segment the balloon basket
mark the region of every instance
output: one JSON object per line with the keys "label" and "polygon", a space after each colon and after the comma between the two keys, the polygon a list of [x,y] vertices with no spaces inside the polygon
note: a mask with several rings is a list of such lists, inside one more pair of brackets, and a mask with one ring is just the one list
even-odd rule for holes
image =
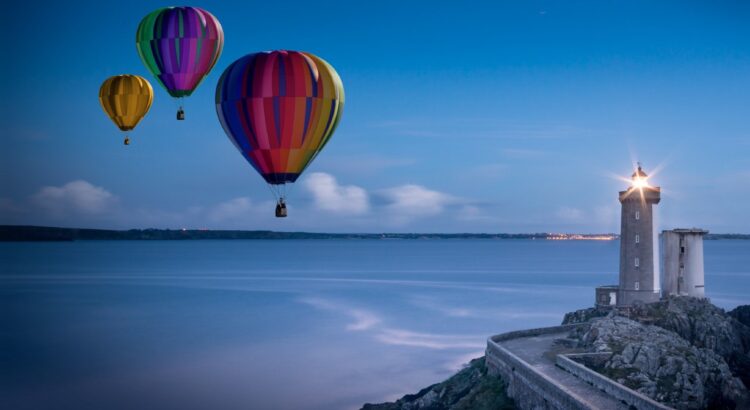
{"label": "balloon basket", "polygon": [[275,216],[278,218],[283,218],[287,217],[287,209],[285,203],[281,202],[277,204],[275,211]]}

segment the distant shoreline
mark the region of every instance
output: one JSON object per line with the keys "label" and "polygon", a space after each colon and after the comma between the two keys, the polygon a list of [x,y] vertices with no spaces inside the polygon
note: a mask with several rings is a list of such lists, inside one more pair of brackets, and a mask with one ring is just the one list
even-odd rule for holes
{"label": "distant shoreline", "polygon": [[[542,233],[367,233],[324,233],[302,232],[282,232],[263,230],[214,230],[192,229],[141,229],[119,230],[71,228],[14,225],[0,225],[0,241],[68,241],[91,240],[217,240],[240,239],[248,240],[331,239],[357,239],[374,240],[397,239],[409,240],[442,239],[526,239],[549,240],[591,240],[606,241],[619,239],[619,235],[610,233],[604,234]],[[750,239],[750,234],[708,234],[705,238],[709,240],[722,239],[737,239],[746,240]]]}

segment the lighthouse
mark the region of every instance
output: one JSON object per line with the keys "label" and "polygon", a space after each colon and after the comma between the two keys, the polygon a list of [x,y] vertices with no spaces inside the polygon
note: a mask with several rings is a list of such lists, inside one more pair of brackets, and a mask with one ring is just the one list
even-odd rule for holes
{"label": "lighthouse", "polygon": [[617,306],[630,306],[636,303],[648,303],[658,301],[661,295],[659,275],[656,265],[657,261],[654,256],[654,227],[653,206],[660,202],[660,188],[648,185],[648,175],[643,171],[639,162],[637,170],[632,174],[631,185],[627,190],[619,192],[619,200],[622,206],[621,213],[620,258],[618,295],[616,301]]}
{"label": "lighthouse", "polygon": [[666,230],[661,234],[663,270],[661,279],[658,267],[658,252],[655,248],[658,242],[654,234],[654,206],[660,202],[660,187],[651,186],[648,181],[648,176],[639,164],[632,176],[627,190],[619,192],[619,200],[622,206],[621,215],[620,250],[619,284],[595,287],[595,307],[599,309],[628,308],[636,304],[656,302],[663,298],[675,296],[705,297],[703,250],[703,236],[709,232],[699,228]]}

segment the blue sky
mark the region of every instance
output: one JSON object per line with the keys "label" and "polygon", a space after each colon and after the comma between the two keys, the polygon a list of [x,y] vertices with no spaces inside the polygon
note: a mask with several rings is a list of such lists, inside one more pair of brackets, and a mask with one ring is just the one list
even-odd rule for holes
{"label": "blue sky", "polygon": [[[630,174],[634,160],[642,161],[647,172],[660,168],[653,181],[664,189],[659,212],[660,228],[699,226],[718,232],[750,232],[750,70],[750,4],[738,1],[696,2],[601,1],[581,2],[293,2],[222,1],[193,3],[210,11],[222,22],[226,38],[224,51],[216,67],[188,102],[186,122],[174,121],[175,106],[163,89],[155,88],[155,104],[132,136],[134,144],[124,148],[119,132],[102,111],[97,100],[98,87],[106,77],[124,72],[146,76],[158,87],[138,58],[133,41],[140,17],[165,3],[132,1],[37,6],[31,3],[9,6],[15,18],[4,25],[8,60],[3,66],[0,120],[0,222],[113,228],[168,227],[333,231],[524,232],[554,231],[617,232],[619,228],[617,192],[625,186],[613,176]],[[313,52],[334,64],[344,82],[348,98],[341,124],[330,143],[292,190],[289,219],[273,219],[272,197],[263,182],[229,142],[217,119],[213,104],[214,87],[224,67],[250,51],[292,49]]]}

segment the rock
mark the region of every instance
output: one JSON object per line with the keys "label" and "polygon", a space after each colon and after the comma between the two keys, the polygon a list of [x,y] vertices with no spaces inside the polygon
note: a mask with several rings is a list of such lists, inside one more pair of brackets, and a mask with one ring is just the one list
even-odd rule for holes
{"label": "rock", "polygon": [[614,354],[597,371],[613,379],[658,401],[679,409],[724,408],[735,408],[746,403],[748,393],[745,387],[732,373],[728,365],[720,355],[710,349],[697,347],[675,333],[654,325],[646,325],[622,316],[612,316],[593,320],[589,329],[582,337],[582,345],[588,347],[593,351],[610,351]]}
{"label": "rock", "polygon": [[750,306],[742,306],[733,310],[734,314],[727,314],[721,309],[713,305],[706,299],[700,299],[689,297],[671,297],[659,302],[639,306],[631,311],[631,318],[644,323],[652,323],[660,327],[674,332],[696,347],[709,349],[720,355],[727,363],[734,374],[742,379],[745,386],[750,386],[750,327],[742,323],[737,317],[748,319],[744,315],[750,315]]}
{"label": "rock", "polygon": [[594,307],[590,308],[582,309],[572,312],[566,313],[561,324],[564,325],[568,324],[583,323],[597,317],[602,317],[608,315],[611,311],[611,309],[602,309]]}
{"label": "rock", "polygon": [[508,410],[515,409],[513,402],[506,394],[506,385],[498,378],[488,375],[484,357],[470,361],[469,365],[444,382],[430,386],[413,395],[407,395],[393,403],[365,404],[361,410],[488,410],[493,409]]}
{"label": "rock", "polygon": [[[750,306],[740,306],[728,314],[707,300],[684,297],[672,297],[659,302],[635,307],[624,316],[616,310],[588,308],[566,314],[562,324],[589,322],[571,331],[564,341],[566,347],[582,348],[588,351],[611,352],[611,355],[584,364],[614,380],[657,400],[678,409],[719,408],[723,409],[750,408],[746,386],[750,386],[750,328],[747,324],[750,319]],[[483,358],[472,360],[470,365],[446,381],[428,387],[413,395],[407,395],[392,403],[366,404],[362,410],[437,410],[512,409],[515,405],[506,395],[507,386],[502,380],[488,375]]]}
{"label": "rock", "polygon": [[736,308],[729,312],[728,314],[744,325],[750,327],[750,305],[744,305]]}

